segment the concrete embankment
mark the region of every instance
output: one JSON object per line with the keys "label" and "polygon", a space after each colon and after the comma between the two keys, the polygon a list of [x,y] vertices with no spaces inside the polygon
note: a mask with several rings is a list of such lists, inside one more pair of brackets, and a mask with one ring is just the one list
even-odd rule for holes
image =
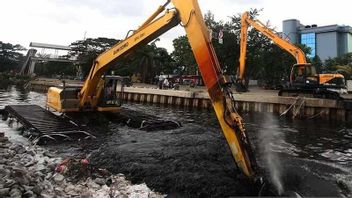
{"label": "concrete embankment", "polygon": [[[291,116],[295,118],[299,117],[304,119],[321,118],[327,120],[352,121],[352,108],[351,101],[348,105],[342,100],[336,100],[312,98],[290,97],[283,97],[277,96],[277,91],[271,90],[264,90],[257,87],[254,87],[250,92],[238,94],[234,94],[234,96],[238,110],[244,112],[270,112],[282,115]],[[204,108],[211,108],[212,105],[207,92],[204,87],[191,88],[188,86],[181,86],[179,90],[171,90],[173,89],[163,90],[157,89],[157,85],[139,84],[135,84],[131,87],[118,88],[117,90],[125,101],[138,102],[144,102],[179,106],[183,107]],[[44,91],[51,86],[63,86],[62,81],[53,79],[37,79],[31,83],[32,89]],[[65,86],[70,87],[82,87],[82,81],[65,80]],[[352,98],[351,94],[346,97]]]}
{"label": "concrete embankment", "polygon": [[[275,95],[275,92],[269,91],[258,90],[247,93],[234,94],[237,109],[243,112],[268,112],[295,117],[306,118],[319,118],[343,121],[352,121],[352,108],[347,108],[343,101],[326,99],[293,97],[282,97]],[[162,90],[145,87],[144,88],[138,87],[124,87],[122,91],[120,91],[124,100],[135,102],[143,102],[164,104],[189,107],[204,108],[211,108],[212,105],[207,92],[203,90],[195,90],[191,91],[183,90]]]}

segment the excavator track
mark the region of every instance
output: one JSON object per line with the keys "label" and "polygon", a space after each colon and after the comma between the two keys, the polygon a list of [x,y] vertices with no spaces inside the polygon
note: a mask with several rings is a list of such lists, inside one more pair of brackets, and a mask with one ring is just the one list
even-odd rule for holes
{"label": "excavator track", "polygon": [[343,98],[336,92],[331,91],[324,89],[313,89],[315,88],[309,89],[290,88],[284,88],[286,89],[281,89],[278,94],[279,96],[294,97],[299,97],[316,98],[327,99],[338,100],[342,100]]}
{"label": "excavator track", "polygon": [[75,137],[95,137],[80,127],[69,120],[56,115],[53,113],[39,106],[35,105],[8,105],[0,112],[3,116],[3,121],[8,119],[13,120],[14,118],[18,122],[22,124],[26,131],[24,135],[37,141],[48,139],[55,140],[59,138],[69,139],[73,139]]}

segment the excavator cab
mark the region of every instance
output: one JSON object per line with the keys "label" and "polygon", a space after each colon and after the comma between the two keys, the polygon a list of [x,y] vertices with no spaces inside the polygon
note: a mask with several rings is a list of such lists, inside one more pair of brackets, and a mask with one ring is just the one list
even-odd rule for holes
{"label": "excavator cab", "polygon": [[308,63],[304,63],[306,64],[297,64],[293,65],[291,72],[291,77],[290,82],[291,80],[291,86],[294,87],[306,88],[309,87],[317,87],[319,83],[319,77],[317,74],[315,66],[312,65]]}
{"label": "excavator cab", "polygon": [[104,75],[103,78],[102,82],[104,86],[103,87],[101,94],[102,95],[99,99],[97,106],[97,110],[100,111],[107,111],[111,112],[118,111],[118,110],[121,105],[121,99],[117,93],[117,91],[118,87],[122,87],[124,82],[124,78],[120,76],[106,75]]}

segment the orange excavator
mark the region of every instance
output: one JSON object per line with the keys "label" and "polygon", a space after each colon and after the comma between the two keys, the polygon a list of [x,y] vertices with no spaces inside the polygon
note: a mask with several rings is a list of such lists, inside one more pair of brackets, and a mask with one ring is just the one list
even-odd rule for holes
{"label": "orange excavator", "polygon": [[[263,185],[263,178],[260,172],[250,143],[245,131],[244,125],[244,121],[235,109],[235,101],[231,92],[230,85],[230,81],[225,76],[220,66],[209,36],[208,28],[206,26],[200,9],[197,0],[170,0],[161,6],[136,30],[128,37],[98,56],[93,63],[89,74],[84,83],[83,88],[79,90],[68,88],[64,89],[53,87],[49,88],[47,96],[47,107],[55,110],[59,112],[74,112],[97,111],[111,112],[118,111],[119,105],[112,96],[106,100],[105,93],[115,89],[116,84],[113,79],[106,78],[104,74],[118,61],[132,52],[137,48],[150,42],[177,25],[181,25],[185,30],[201,73],[202,77],[210,97],[219,122],[236,163],[239,168],[249,179]],[[171,1],[175,8],[167,9],[166,7]]]}
{"label": "orange excavator", "polygon": [[241,21],[240,64],[237,75],[237,91],[244,91],[247,89],[244,85],[245,63],[246,59],[247,37],[248,27],[251,26],[271,40],[278,46],[290,54],[295,58],[297,63],[292,66],[289,79],[290,85],[288,88],[284,88],[279,91],[279,96],[300,96],[320,98],[338,99],[340,98],[340,94],[347,93],[347,90],[345,84],[344,76],[340,74],[317,74],[316,68],[314,66],[307,62],[305,54],[301,49],[290,42],[282,38],[276,33],[258,20],[252,18],[248,12],[242,13]]}

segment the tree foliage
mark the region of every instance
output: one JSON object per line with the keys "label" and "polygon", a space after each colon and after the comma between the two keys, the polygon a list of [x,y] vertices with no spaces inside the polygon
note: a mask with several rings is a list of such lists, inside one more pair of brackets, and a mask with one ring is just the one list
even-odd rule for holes
{"label": "tree foliage", "polygon": [[6,72],[12,70],[17,70],[19,69],[19,65],[23,59],[23,54],[20,52],[25,50],[25,48],[18,44],[14,45],[9,43],[3,43],[1,40],[0,43],[0,72]]}
{"label": "tree foliage", "polygon": [[72,56],[77,57],[78,62],[82,69],[83,75],[84,76],[86,76],[89,72],[94,60],[98,57],[97,56],[114,45],[120,41],[115,39],[109,38],[100,37],[98,38],[88,38],[84,40],[79,40],[74,42],[70,45],[72,49],[69,53],[69,56]]}
{"label": "tree foliage", "polygon": [[352,53],[348,53],[340,57],[330,58],[329,59],[325,61],[326,69],[326,70],[335,71],[344,75],[346,79],[351,79],[352,77]]}
{"label": "tree foliage", "polygon": [[[291,55],[276,45],[269,39],[258,31],[250,27],[248,31],[246,61],[246,68],[245,77],[248,83],[248,79],[256,79],[260,80],[266,84],[278,84],[283,79],[288,80],[290,71],[292,66],[296,61]],[[212,34],[212,42],[220,64],[225,74],[235,75],[239,65],[240,45],[241,19],[241,14],[232,15],[227,22],[220,21],[216,21],[214,16],[211,12],[207,12],[204,17],[207,26]],[[186,36],[181,36],[173,41],[175,51],[171,54],[178,66],[183,65],[190,69],[192,71],[196,70],[195,61],[189,44]],[[257,18],[262,10],[252,9],[249,13],[252,18]],[[220,44],[218,37],[220,31],[223,31],[223,43]],[[306,54],[310,50],[305,46],[299,45]],[[269,21],[265,24],[270,28]]]}
{"label": "tree foliage", "polygon": [[[156,40],[148,45],[143,46],[138,48],[122,58],[109,69],[115,71],[115,74],[125,76],[132,76],[133,74],[137,74],[141,76],[143,82],[152,82],[156,74],[160,74],[160,72],[168,72],[172,71],[173,61],[171,57],[168,53],[166,49],[157,47],[155,44]],[[79,40],[71,44],[72,51],[68,55],[77,57],[77,59],[83,71],[83,75],[86,76],[89,72],[94,60],[96,59],[98,55],[109,49],[119,42],[120,40],[113,39],[107,38],[89,38],[85,40]]]}
{"label": "tree foliage", "polygon": [[53,77],[62,76],[60,75],[71,76],[75,76],[77,71],[73,63],[67,62],[37,62],[36,64],[34,73],[39,76]]}
{"label": "tree foliage", "polygon": [[176,70],[178,74],[196,74],[197,70],[197,64],[194,57],[192,50],[187,37],[185,36],[181,36],[173,40],[174,51],[171,54],[172,58],[175,60],[176,66],[174,69]]}
{"label": "tree foliage", "polygon": [[154,42],[150,44],[137,49],[126,57],[115,66],[114,69],[118,75],[125,75],[132,76],[133,74],[141,76],[141,82],[152,83],[155,77],[155,76],[160,74],[161,72],[166,73],[171,73],[173,69],[174,62],[173,60],[165,48],[161,48],[156,46]]}

